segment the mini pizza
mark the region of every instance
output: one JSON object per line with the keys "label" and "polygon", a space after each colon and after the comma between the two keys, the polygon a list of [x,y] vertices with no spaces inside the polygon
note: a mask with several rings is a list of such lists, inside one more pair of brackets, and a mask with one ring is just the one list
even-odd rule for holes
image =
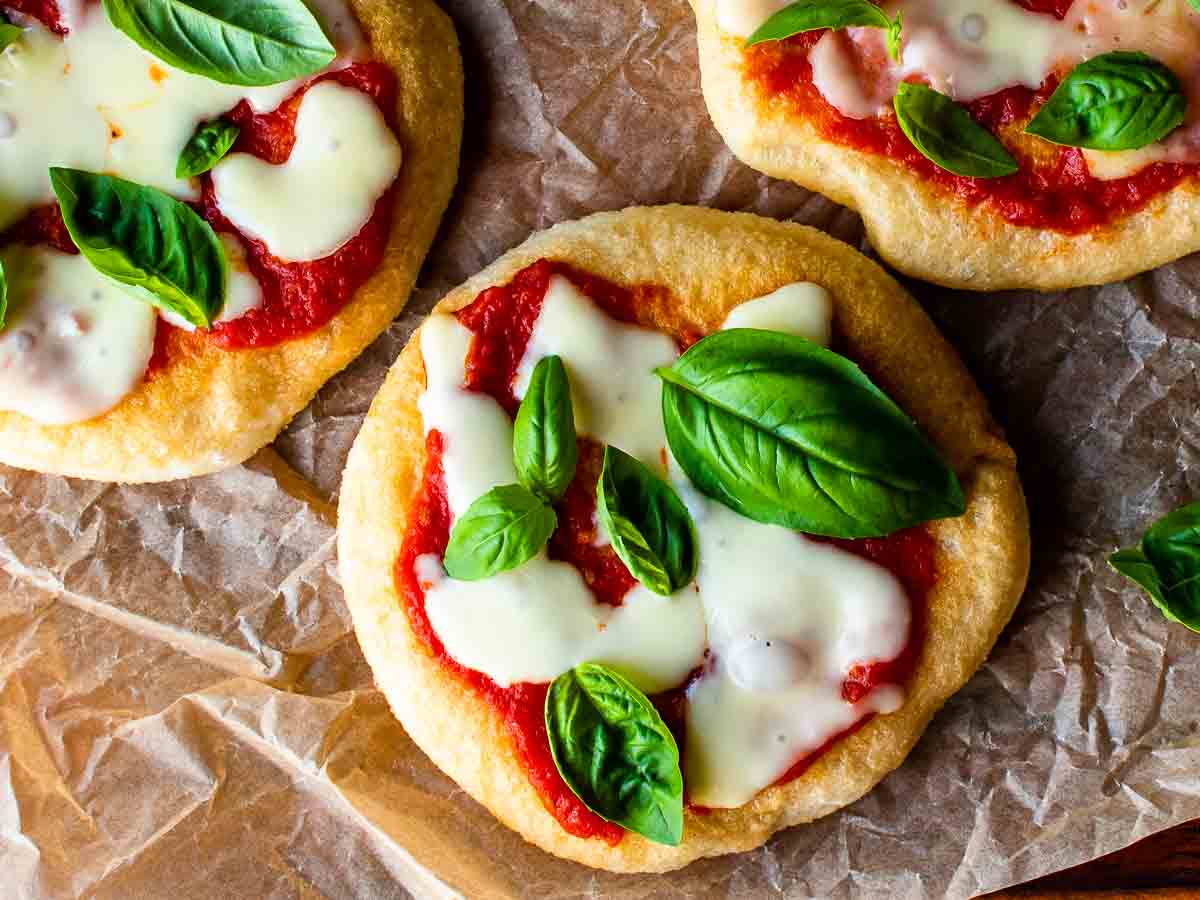
{"label": "mini pizza", "polygon": [[703,88],[713,121],[735,154],[754,168],[817,190],[861,212],[872,243],[885,259],[907,274],[953,287],[977,290],[1020,288],[1050,290],[1116,281],[1200,249],[1200,231],[1191,226],[1200,210],[1200,73],[1193,54],[1200,39],[1200,14],[1185,0],[897,0],[876,5],[863,0],[694,0]]}
{"label": "mini pizza", "polygon": [[122,482],[160,481],[207,473],[239,463],[271,441],[329,378],[348,364],[393,320],[406,301],[456,181],[462,121],[462,73],[456,38],[448,18],[429,0],[265,0],[237,4],[193,0],[23,0],[0,5],[0,373],[0,462],[43,472]]}
{"label": "mini pizza", "polygon": [[374,403],[349,459],[340,501],[339,550],[342,579],[361,646],[397,717],[432,760],[506,824],[545,850],[592,866],[619,871],[663,871],[702,857],[758,847],[776,830],[823,816],[857,799],[903,760],[937,709],[980,665],[1017,604],[1028,569],[1028,521],[1013,457],[966,370],[923,312],[887,274],[848,246],[803,226],[694,208],[666,207],[598,215],[537,235],[445,298],[405,349]]}

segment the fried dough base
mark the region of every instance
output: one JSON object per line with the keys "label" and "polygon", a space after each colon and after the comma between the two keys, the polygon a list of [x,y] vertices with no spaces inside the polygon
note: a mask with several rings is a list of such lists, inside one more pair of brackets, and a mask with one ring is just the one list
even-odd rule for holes
{"label": "fried dough base", "polygon": [[972,205],[960,200],[943,188],[889,158],[828,141],[807,121],[782,103],[762,99],[742,75],[743,41],[720,31],[716,23],[716,0],[690,0],[696,15],[703,92],[713,123],[736,156],[752,168],[819,192],[860,212],[872,244],[891,265],[910,276],[954,288],[983,291],[1014,289],[1056,290],[1118,281],[1200,250],[1200,230],[1193,225],[1200,213],[1200,184],[1192,179],[1157,197],[1136,213],[1092,231],[1075,235],[1011,224],[986,204]]}
{"label": "fried dough base", "polygon": [[1009,619],[1025,586],[1029,562],[1028,518],[1012,452],[990,416],[985,401],[955,353],[917,304],[881,268],[843,243],[813,229],[748,215],[672,205],[600,214],[538,234],[447,296],[436,309],[448,313],[470,304],[484,288],[507,283],[519,270],[541,258],[561,260],[622,285],[664,285],[671,294],[638,311],[639,321],[665,329],[716,330],[733,306],[797,280],[825,286],[835,299],[835,339],[925,430],[960,476],[970,505],[964,517],[932,524],[940,578],[930,594],[925,647],[900,712],[876,718],[826,752],[799,779],[763,791],[747,806],[697,815],[687,811],[683,844],[672,849],[630,833],[616,846],[568,835],[546,809],[515,756],[507,731],[496,710],[450,673],[413,634],[393,577],[414,494],[420,488],[425,459],[423,425],[416,403],[425,386],[418,336],[407,345],[376,398],[351,454],[343,481],[339,514],[339,554],[342,580],[362,649],[394,711],[411,736],[439,767],[510,827],[546,851],[598,868],[627,872],[672,870],[701,857],[753,849],[782,828],[816,819],[857,800],[904,760],[935,712],[979,667]]}
{"label": "fried dough base", "polygon": [[210,342],[198,341],[196,350],[172,361],[166,370],[140,386],[108,414],[70,426],[45,426],[16,413],[0,412],[0,463],[37,471],[114,482],[154,482],[201,475],[239,464],[271,441],[310,402],[320,387],[361,353],[394,319],[407,301],[457,179],[463,112],[463,74],[456,35],[452,23],[431,0],[348,0],[370,41],[374,58],[389,64],[398,77],[398,136],[404,152],[388,246],[381,267],[334,318],[318,331],[270,348],[225,351]]}

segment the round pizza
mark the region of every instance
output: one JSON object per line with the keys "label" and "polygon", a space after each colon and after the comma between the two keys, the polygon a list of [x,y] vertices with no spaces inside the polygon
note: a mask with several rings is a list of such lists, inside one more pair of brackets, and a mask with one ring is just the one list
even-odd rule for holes
{"label": "round pizza", "polygon": [[752,167],[821,192],[860,211],[872,242],[884,258],[906,274],[953,287],[977,290],[1020,288],[1051,290],[1119,280],[1200,249],[1200,232],[1189,226],[1200,208],[1200,76],[1193,55],[1200,38],[1200,15],[1187,0],[898,0],[877,4],[862,0],[694,0],[704,93],[713,121],[735,154]]}
{"label": "round pizza", "polygon": [[359,643],[397,717],[432,760],[507,825],[550,853],[615,871],[663,871],[706,856],[754,848],[779,829],[826,815],[859,798],[905,758],[936,710],[980,666],[1014,609],[1027,577],[1030,536],[1014,456],[957,356],[915,302],[879,267],[844,244],[804,226],[696,208],[662,207],[601,214],[535,236],[445,298],[405,348],[378,396],[350,455],[340,502],[338,556]]}
{"label": "round pizza", "polygon": [[456,181],[462,122],[462,71],[454,27],[431,0],[261,0],[221,4],[204,0],[14,0],[0,4],[0,368],[0,462],[39,471],[121,482],[161,481],[207,473],[239,463],[265,445],[395,318],[408,297]]}

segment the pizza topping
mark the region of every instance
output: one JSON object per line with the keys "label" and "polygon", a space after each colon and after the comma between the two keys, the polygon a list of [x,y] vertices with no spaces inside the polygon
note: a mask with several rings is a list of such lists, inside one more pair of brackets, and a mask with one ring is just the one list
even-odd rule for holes
{"label": "pizza topping", "polygon": [[398,176],[402,155],[400,145],[375,104],[360,92],[327,80],[306,91],[296,121],[296,144],[285,164],[273,165],[249,154],[233,153],[214,168],[212,175],[218,205],[226,217],[242,232],[264,242],[274,256],[291,261],[307,261],[328,257],[359,233],[373,214],[377,202]]}
{"label": "pizza topping", "polygon": [[683,783],[676,740],[655,707],[644,694],[615,671],[595,664],[583,664],[555,679],[546,697],[545,714],[547,736],[556,766],[569,787],[593,811],[656,842],[676,847],[683,838]]}
{"label": "pizza topping", "polygon": [[826,29],[837,31],[852,26],[864,26],[884,29],[889,57],[900,61],[900,40],[902,29],[902,16],[898,13],[895,20],[890,19],[877,5],[869,0],[807,0],[789,6],[772,16],[747,39],[746,47],[765,41],[783,40],[797,34]]}
{"label": "pizza topping", "polygon": [[548,356],[537,362],[516,416],[514,431],[514,460],[520,482],[548,503],[560,501],[575,476],[578,463],[577,435],[569,381],[561,359],[556,356]]}
{"label": "pizza topping", "polygon": [[828,292],[813,283],[791,283],[763,297],[741,303],[730,312],[723,325],[723,329],[750,328],[774,331],[801,337],[822,345],[828,345],[831,339],[833,308]]}
{"label": "pizza topping", "polygon": [[[649,373],[675,361],[678,351],[667,336],[621,323],[599,310],[570,277],[552,275],[522,358],[513,368],[515,382],[549,356],[559,356],[569,378],[579,430],[608,445],[597,489],[597,511],[621,558],[642,583],[601,603],[578,567],[538,552],[527,563],[479,582],[449,578],[437,553],[411,557],[431,630],[451,659],[503,687],[520,682],[546,683],[588,661],[611,667],[640,691],[653,692],[686,686],[687,769],[693,801],[707,805],[737,805],[784,776],[795,763],[874,712],[895,709],[902,696],[898,689],[871,685],[846,695],[848,674],[898,659],[909,646],[913,620],[905,585],[887,569],[860,556],[777,525],[749,521],[731,508],[739,502],[729,495],[705,498],[666,449],[660,387],[632,390],[631,373]],[[419,403],[428,435],[440,438],[442,478],[452,520],[481,492],[517,480],[509,450],[513,426],[495,397],[467,389],[472,333],[449,316],[433,316],[421,336],[428,386]],[[953,478],[939,461],[931,482],[927,448],[908,421],[848,361],[814,373],[806,386],[815,396],[853,406],[881,430],[879,435],[842,431],[839,446],[876,441],[890,445],[903,492],[945,494]],[[828,340],[831,303],[827,293],[814,285],[793,285],[749,303],[729,316],[732,323],[782,322],[789,331],[807,331]],[[771,378],[769,362],[829,353],[797,337],[743,329],[722,333],[741,344],[736,354]],[[617,822],[610,810],[560,762],[561,774],[590,808]],[[867,500],[841,498],[851,512],[871,518],[873,534],[885,516]],[[890,506],[914,517],[920,504],[893,498]],[[624,453],[614,434],[634,439],[642,455]],[[721,448],[738,453],[738,439],[714,435]],[[877,491],[877,474],[868,460],[866,481]],[[592,365],[592,353],[600,347],[608,366]],[[747,427],[742,445],[763,439]],[[646,439],[656,415],[656,446]],[[772,396],[788,398],[782,378]],[[646,423],[640,432],[630,432],[627,421]],[[843,379],[868,395],[844,391]],[[829,439],[840,431],[835,409]],[[612,421],[612,435],[595,427]],[[787,301],[809,309],[783,310]]]}
{"label": "pizza topping", "polygon": [[228,154],[242,131],[240,127],[233,123],[222,120],[202,124],[180,154],[176,169],[176,177],[180,179],[196,177],[210,170]]}
{"label": "pizza topping", "polygon": [[558,525],[554,509],[527,488],[519,484],[497,486],[475,501],[455,523],[443,560],[447,575],[460,581],[477,581],[522,566],[542,550]]}
{"label": "pizza topping", "polygon": [[1119,551],[1109,559],[1112,567],[1145,589],[1152,601],[1169,620],[1179,623],[1194,631],[1200,632],[1200,522],[1200,503],[1191,503],[1176,510],[1154,523],[1137,546]]}
{"label": "pizza topping", "polygon": [[104,0],[104,7],[113,24],[144,49],[175,68],[223,83],[250,86],[270,85],[313,74],[333,61],[337,53],[303,0],[202,0]]}
{"label": "pizza topping", "polygon": [[156,316],[151,306],[123,297],[123,288],[98,273],[83,256],[65,254],[48,248],[16,246],[5,248],[2,262],[7,273],[10,302],[6,328],[0,333],[0,367],[6,388],[0,395],[0,409],[18,412],[46,425],[63,425],[99,416],[114,407],[142,380],[153,352]]}
{"label": "pizza topping", "polygon": [[17,41],[23,33],[23,29],[20,26],[13,24],[6,14],[0,9],[0,52]]}
{"label": "pizza topping", "polygon": [[961,176],[984,178],[999,177],[1016,173],[1020,167],[1000,142],[974,120],[968,111],[940,93],[920,84],[902,83],[894,99],[894,107],[898,123],[907,137],[922,154],[943,169]]}
{"label": "pizza topping", "polygon": [[[239,239],[227,232],[221,232],[216,235],[223,248],[228,265],[228,276],[226,298],[223,309],[214,321],[215,325],[235,321],[253,310],[260,308],[265,300],[262,286],[250,271],[245,248]],[[197,327],[174,312],[160,308],[160,316],[170,324],[185,331],[195,331]]]}

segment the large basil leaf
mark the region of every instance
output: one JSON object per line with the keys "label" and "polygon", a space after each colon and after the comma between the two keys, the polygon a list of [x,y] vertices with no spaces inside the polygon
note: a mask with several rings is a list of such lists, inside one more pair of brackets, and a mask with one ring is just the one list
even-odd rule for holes
{"label": "large basil leaf", "polygon": [[228,84],[251,86],[270,85],[316,73],[333,61],[337,53],[314,16],[302,0],[103,0],[104,8],[113,25],[146,50],[176,68]]}
{"label": "large basil leaf", "polygon": [[916,149],[942,169],[961,176],[981,178],[990,178],[1013,174],[1019,170],[1018,164],[999,141],[972,118],[968,111],[946,96],[924,85],[905,82],[900,84],[893,103],[899,125]]}
{"label": "large basil leaf", "polygon": [[62,168],[50,168],[50,179],[72,241],[99,272],[136,290],[139,295],[157,307],[174,312],[197,327],[209,327],[224,306],[229,267],[222,246],[210,225],[189,207],[158,190],[110,176]]}
{"label": "large basil leaf", "polygon": [[1153,525],[1147,532],[1138,547],[1122,550],[1112,556],[1109,561],[1114,568],[1143,587],[1167,618],[1200,633],[1200,503],[1193,503],[1171,513]]}
{"label": "large basil leaf", "polygon": [[1136,149],[1161,140],[1183,122],[1187,105],[1178,77],[1166,66],[1144,53],[1114,50],[1078,65],[1059,86],[1024,130],[1061,145],[1109,151]]}
{"label": "large basil leaf", "polygon": [[569,787],[593,812],[655,842],[677,847],[683,836],[683,781],[675,738],[646,696],[620,675],[600,665],[586,662],[554,680],[546,698],[545,721],[555,765]]}
{"label": "large basil leaf", "polygon": [[668,441],[675,458],[699,490],[751,519],[817,534],[848,538],[880,536],[932,519],[963,515],[966,504],[957,478],[911,420],[849,360],[797,336],[752,329],[736,329],[715,333],[693,346],[671,367],[657,371],[664,381],[663,408]]}
{"label": "large basil leaf", "polygon": [[15,42],[22,36],[24,29],[17,25],[13,24],[6,14],[0,9],[0,51],[2,51]]}
{"label": "large basil leaf", "polygon": [[182,151],[177,164],[176,177],[180,179],[195,177],[211,170],[226,156],[240,135],[241,129],[236,124],[222,120],[216,120],[200,126]]}
{"label": "large basil leaf", "polygon": [[453,578],[464,581],[480,580],[523,565],[539,552],[549,539],[556,527],[557,521],[554,510],[522,485],[508,485],[495,488],[475,501],[463,516],[455,522],[444,557],[445,570]]}
{"label": "large basil leaf", "polygon": [[561,359],[557,356],[550,356],[538,361],[516,418],[514,432],[514,461],[521,484],[550,502],[560,500],[574,477],[578,459],[575,426],[569,381]]}
{"label": "large basil leaf", "polygon": [[900,15],[893,21],[875,4],[866,0],[803,0],[786,7],[773,15],[747,39],[746,46],[771,41],[779,41],[800,33],[823,29],[839,30],[851,26],[879,27],[888,30],[887,40],[889,52],[895,59],[899,59],[899,37],[901,26]]}
{"label": "large basil leaf", "polygon": [[597,488],[597,514],[608,533],[614,550],[636,579],[656,594],[668,596],[690,583],[695,576],[698,563],[697,541],[694,523],[686,507],[670,484],[659,478],[644,464],[619,449],[609,446],[605,451],[602,470]]}

